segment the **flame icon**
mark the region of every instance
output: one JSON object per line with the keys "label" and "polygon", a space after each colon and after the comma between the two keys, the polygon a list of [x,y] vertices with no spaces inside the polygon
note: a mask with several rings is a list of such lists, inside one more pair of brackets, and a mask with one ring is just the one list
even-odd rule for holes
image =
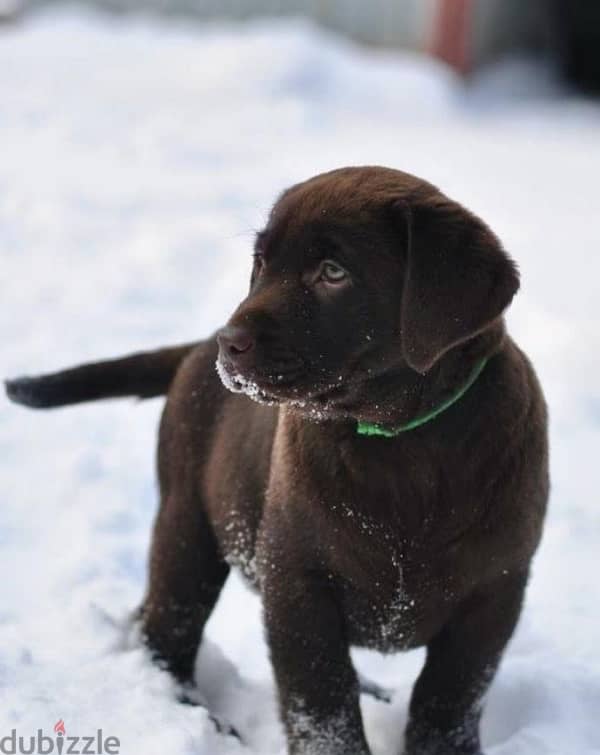
{"label": "flame icon", "polygon": [[61,719],[55,724],[54,728],[54,732],[60,735],[65,735],[66,731],[65,729],[65,725],[63,719]]}

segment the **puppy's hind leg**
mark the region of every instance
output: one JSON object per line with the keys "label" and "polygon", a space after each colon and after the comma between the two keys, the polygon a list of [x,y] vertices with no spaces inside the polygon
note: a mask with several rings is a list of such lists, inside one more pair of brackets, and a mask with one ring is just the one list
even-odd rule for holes
{"label": "puppy's hind leg", "polygon": [[148,591],[140,612],[142,635],[156,661],[169,670],[184,689],[193,685],[194,663],[204,627],[214,607],[230,570],[220,554],[217,542],[209,522],[196,496],[181,488],[164,496],[155,524],[150,562]]}
{"label": "puppy's hind leg", "polygon": [[194,665],[204,627],[215,605],[229,572],[229,567],[221,557],[215,537],[205,514],[196,498],[185,494],[171,494],[163,499],[155,525],[151,551],[148,592],[138,615],[141,622],[142,636],[156,662],[170,672],[179,684],[178,702],[204,707],[218,732],[240,739],[240,735],[231,724],[210,712],[202,695],[194,684]]}

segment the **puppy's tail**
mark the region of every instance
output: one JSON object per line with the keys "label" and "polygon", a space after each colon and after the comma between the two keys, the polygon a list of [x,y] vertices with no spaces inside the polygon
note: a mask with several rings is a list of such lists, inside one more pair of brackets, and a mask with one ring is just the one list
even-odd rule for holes
{"label": "puppy's tail", "polygon": [[33,377],[23,377],[5,382],[7,396],[13,401],[32,408],[50,408],[100,399],[133,396],[141,398],[148,398],[166,394],[180,364],[197,344],[187,344],[153,351],[136,353],[122,358],[86,364],[59,372]]}

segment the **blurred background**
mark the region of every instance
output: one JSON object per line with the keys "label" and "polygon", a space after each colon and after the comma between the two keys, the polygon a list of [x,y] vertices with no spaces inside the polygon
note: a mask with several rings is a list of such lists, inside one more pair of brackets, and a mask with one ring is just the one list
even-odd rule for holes
{"label": "blurred background", "polygon": [[[383,164],[422,176],[487,220],[519,265],[523,285],[508,314],[509,330],[534,361],[550,406],[553,491],[546,534],[534,566],[525,612],[489,698],[482,731],[487,755],[598,755],[600,751],[600,584],[597,577],[600,536],[600,270],[599,241],[600,111],[600,4],[595,0],[244,0],[104,0],[63,3],[46,0],[0,0],[0,332],[2,376],[48,371],[81,362],[208,336],[225,321],[247,290],[253,240],[279,191],[315,173],[350,164]],[[0,738],[16,726],[23,735],[64,719],[68,732],[86,735],[100,727],[121,739],[124,755],[217,755],[285,753],[257,599],[233,576],[210,623],[197,675],[212,710],[232,720],[247,745],[218,736],[203,710],[176,705],[168,678],[150,664],[137,643],[125,642],[127,617],[143,596],[148,545],[156,503],[153,458],[162,401],[111,402],[37,414],[9,404],[2,395],[0,409]],[[363,672],[395,690],[392,705],[363,700],[367,733],[375,755],[398,755],[410,689],[422,661],[422,651],[391,658],[358,651],[354,659]]]}
{"label": "blurred background", "polygon": [[[551,56],[569,80],[591,90],[600,88],[600,6],[593,0],[488,0],[374,0],[367,3],[357,0],[206,0],[79,0],[83,4],[120,14],[151,13],[157,16],[186,18],[199,22],[217,19],[246,20],[260,17],[303,16],[326,28],[367,45],[423,51],[439,58],[464,75],[473,74],[482,66],[516,51]],[[10,23],[37,9],[63,4],[61,0],[0,0],[0,20]]]}

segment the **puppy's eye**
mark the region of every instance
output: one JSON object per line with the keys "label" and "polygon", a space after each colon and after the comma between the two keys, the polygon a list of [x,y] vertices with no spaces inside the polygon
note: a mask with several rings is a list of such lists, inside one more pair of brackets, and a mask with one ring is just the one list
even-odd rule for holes
{"label": "puppy's eye", "polygon": [[336,263],[330,260],[326,260],[321,264],[319,279],[324,282],[333,285],[337,285],[343,283],[347,280],[348,276],[346,271]]}

